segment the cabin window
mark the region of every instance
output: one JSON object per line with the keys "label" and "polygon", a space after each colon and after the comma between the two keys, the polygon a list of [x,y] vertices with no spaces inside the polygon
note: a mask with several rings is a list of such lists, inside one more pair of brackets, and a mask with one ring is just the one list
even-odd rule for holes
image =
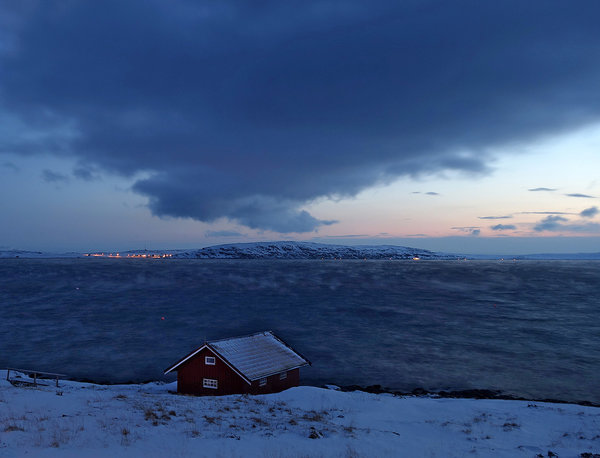
{"label": "cabin window", "polygon": [[214,379],[203,378],[203,386],[204,388],[208,388],[217,389],[218,387],[218,380]]}
{"label": "cabin window", "polygon": [[266,385],[267,383],[267,378],[263,378],[259,380],[259,386],[261,386],[261,387]]}
{"label": "cabin window", "polygon": [[206,356],[205,359],[205,365],[215,365],[215,357],[210,356]]}
{"label": "cabin window", "polygon": [[287,372],[282,372],[284,373],[280,373],[279,378],[281,380],[285,380],[287,377]]}

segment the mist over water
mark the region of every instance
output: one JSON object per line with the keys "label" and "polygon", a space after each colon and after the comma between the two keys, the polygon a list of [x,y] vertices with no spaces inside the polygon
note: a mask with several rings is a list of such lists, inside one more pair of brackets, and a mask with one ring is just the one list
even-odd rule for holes
{"label": "mist over water", "polygon": [[70,377],[116,382],[174,379],[162,376],[163,369],[206,341],[271,329],[314,364],[301,370],[302,384],[380,385],[397,390],[488,388],[526,397],[600,401],[600,261],[353,261],[71,259],[0,259],[0,367],[19,367],[65,373]]}

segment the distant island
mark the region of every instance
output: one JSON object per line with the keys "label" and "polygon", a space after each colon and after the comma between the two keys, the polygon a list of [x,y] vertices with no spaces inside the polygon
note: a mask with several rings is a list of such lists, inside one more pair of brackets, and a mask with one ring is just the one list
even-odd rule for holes
{"label": "distant island", "polygon": [[387,245],[375,246],[352,246],[324,244],[307,242],[281,241],[277,242],[263,242],[230,244],[213,246],[191,251],[173,253],[173,257],[184,258],[215,259],[370,259],[389,259],[393,260],[406,259],[457,259],[456,255],[447,255],[417,248]]}
{"label": "distant island", "polygon": [[312,259],[335,260],[340,259],[353,260],[600,260],[600,253],[573,253],[512,255],[476,255],[441,253],[418,248],[389,245],[364,245],[352,246],[290,241],[277,241],[275,242],[259,242],[226,244],[188,250],[131,250],[125,251],[80,253],[76,252],[62,253],[16,250],[8,250],[0,251],[0,258],[75,258],[90,257],[113,258],[149,258],[172,259]]}

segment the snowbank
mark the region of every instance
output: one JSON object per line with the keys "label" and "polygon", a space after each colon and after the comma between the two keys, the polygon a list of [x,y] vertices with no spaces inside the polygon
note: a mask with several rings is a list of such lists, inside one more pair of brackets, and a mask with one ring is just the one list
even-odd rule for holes
{"label": "snowbank", "polygon": [[0,456],[5,457],[186,457],[190,456],[225,457],[372,457],[399,456],[415,457],[488,456],[547,456],[550,451],[562,457],[576,457],[583,453],[600,453],[600,409],[576,405],[537,403],[522,401],[443,399],[409,397],[401,398],[386,394],[350,393],[311,387],[298,387],[278,394],[259,396],[193,397],[170,394],[175,384],[112,385],[107,386],[65,381],[57,388],[50,383],[42,387],[14,386],[5,380],[6,372],[0,370]]}

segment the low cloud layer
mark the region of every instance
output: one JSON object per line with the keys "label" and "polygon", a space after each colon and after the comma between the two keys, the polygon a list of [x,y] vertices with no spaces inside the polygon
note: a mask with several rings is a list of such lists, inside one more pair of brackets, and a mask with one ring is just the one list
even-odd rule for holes
{"label": "low cloud layer", "polygon": [[479,174],[490,171],[492,147],[574,128],[600,118],[600,99],[594,96],[600,76],[600,60],[593,58],[600,44],[600,3],[589,1],[574,7],[558,2],[385,2],[375,3],[312,1],[294,4],[283,2],[193,2],[186,0],[75,2],[9,2],[0,5],[0,68],[0,119],[3,125],[0,152],[25,155],[50,154],[72,157],[80,164],[74,176],[88,181],[94,178],[93,169],[132,177],[145,172],[132,189],[148,198],[150,210],[157,215],[212,221],[225,217],[248,227],[283,232],[309,232],[335,221],[316,218],[302,208],[318,198],[353,196],[365,188],[400,178],[450,170]]}
{"label": "low cloud layer", "polygon": [[473,236],[479,236],[481,231],[479,226],[461,226],[459,227],[453,227],[450,229],[466,233]]}
{"label": "low cloud layer", "polygon": [[440,193],[432,191],[424,192],[419,191],[415,191],[411,193],[414,194],[422,194],[432,196],[439,196],[440,194]]}
{"label": "low cloud layer", "polygon": [[600,224],[593,222],[582,221],[578,222],[573,222],[564,217],[549,215],[533,227],[536,232],[550,231],[548,232],[565,232],[588,233],[600,234]]}
{"label": "low cloud layer", "polygon": [[568,193],[570,194],[565,194],[565,196],[577,198],[595,198],[595,196],[579,193]]}
{"label": "low cloud layer", "polygon": [[48,169],[44,169],[41,174],[43,181],[47,182],[48,183],[65,183],[69,181],[69,177],[65,175]]}
{"label": "low cloud layer", "polygon": [[19,172],[19,168],[13,163],[9,161],[5,161],[0,165],[4,168],[9,169],[15,172]]}
{"label": "low cloud layer", "polygon": [[490,226],[490,227],[492,230],[497,231],[512,230],[516,230],[516,226],[514,225],[510,225],[496,224],[498,225]]}
{"label": "low cloud layer", "polygon": [[92,169],[84,167],[76,167],[73,171],[73,176],[79,179],[86,181],[95,181],[100,179],[99,175]]}
{"label": "low cloud layer", "polygon": [[594,206],[583,210],[584,211],[580,212],[580,216],[586,218],[592,218],[599,214],[600,212],[597,207]]}
{"label": "low cloud layer", "polygon": [[527,211],[525,212],[521,212],[521,214],[529,214],[548,215],[570,215],[575,214],[570,212],[552,211]]}
{"label": "low cloud layer", "polygon": [[539,188],[535,188],[529,189],[529,191],[534,192],[552,192],[557,190],[555,188],[537,187]]}
{"label": "low cloud layer", "polygon": [[205,234],[206,237],[242,237],[245,235],[241,233],[234,231],[228,231],[222,230],[224,231],[207,231]]}

